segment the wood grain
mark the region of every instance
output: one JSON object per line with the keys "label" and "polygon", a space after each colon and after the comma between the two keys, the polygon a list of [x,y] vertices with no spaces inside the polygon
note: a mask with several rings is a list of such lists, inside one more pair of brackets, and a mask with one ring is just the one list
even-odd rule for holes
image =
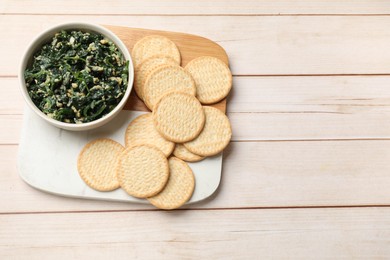
{"label": "wood grain", "polygon": [[0,144],[18,144],[20,138],[22,126],[22,116],[20,115],[1,115],[0,118]]}
{"label": "wood grain", "polygon": [[[291,141],[298,140],[302,141],[309,140],[350,140],[373,139],[390,139],[390,113],[388,112],[379,114],[374,112],[370,112],[358,114],[318,113],[293,113],[227,113],[231,123],[233,132],[232,141]],[[22,115],[5,115],[0,117],[0,144],[17,144],[19,141],[22,123]]]}
{"label": "wood grain", "polygon": [[[390,205],[390,163],[390,141],[367,141],[287,142],[231,142],[224,154],[222,178],[218,191],[207,201],[188,206],[193,209],[204,208],[289,207],[332,206]],[[0,150],[0,168],[3,169],[0,179],[0,212],[48,212],[124,210],[155,209],[151,206],[121,203],[88,201],[59,197],[41,192],[29,187],[18,177],[16,169],[17,147],[13,146],[1,145]]]}
{"label": "wood grain", "polygon": [[361,208],[341,209],[320,209],[298,210],[290,209],[268,210],[183,211],[165,212],[128,212],[106,213],[11,215],[0,215],[0,258],[5,259],[12,259],[16,256],[26,256],[30,259],[50,259],[54,255],[61,259],[79,258],[156,259],[256,259],[260,257],[268,259],[306,259],[312,256],[324,258],[343,258],[386,259],[390,253],[390,223],[389,218],[390,208]]}
{"label": "wood grain", "polygon": [[250,16],[147,16],[60,16],[12,15],[0,17],[3,28],[3,34],[8,36],[2,39],[0,75],[16,75],[21,55],[28,44],[38,33],[54,24],[72,21],[81,21],[123,26],[180,32],[188,32],[208,38],[216,42],[224,48],[229,55],[229,59],[233,75],[268,75],[369,74],[390,74],[390,31],[390,16]]}
{"label": "wood grain", "polygon": [[0,78],[0,115],[21,114],[23,113],[23,108],[25,104],[21,93],[19,89],[19,83],[18,79],[14,77],[10,78]]}
{"label": "wood grain", "polygon": [[[233,141],[305,140],[390,139],[390,134],[390,76],[384,76],[368,77],[235,77],[233,83],[234,87],[229,98],[228,114],[233,126]],[[17,78],[0,78],[0,100],[1,104],[0,113],[7,116],[0,116],[0,144],[10,144],[18,143],[23,111],[23,101],[19,93]],[[129,101],[130,104],[136,104],[140,105],[131,109],[145,109],[143,103],[134,101],[136,97],[133,93]],[[14,97],[11,101],[8,97]]]}
{"label": "wood grain", "polygon": [[214,0],[212,3],[204,1],[187,1],[173,0],[161,2],[150,0],[137,1],[117,0],[114,4],[109,1],[103,0],[94,1],[94,5],[87,1],[69,0],[65,2],[61,1],[41,0],[38,6],[34,0],[14,1],[16,0],[4,0],[2,5],[0,5],[0,13],[7,14],[64,14],[68,15],[83,14],[90,14],[99,15],[103,14],[142,15],[192,15],[196,14],[203,15],[293,15],[316,14],[358,14],[362,15],[369,14],[389,14],[390,6],[389,2],[385,0],[361,0],[357,1],[349,0],[340,1],[302,0],[296,0],[292,1],[280,0],[269,1],[265,0],[247,0],[238,2],[231,0]]}
{"label": "wood grain", "polygon": [[[341,258],[385,259],[389,257],[390,171],[389,109],[390,93],[390,2],[385,0],[337,1],[307,0],[245,1],[217,0],[212,2],[171,0],[162,2],[152,0],[136,1],[64,1],[2,0],[0,4],[0,27],[3,34],[0,70],[0,259],[16,259],[127,258],[177,259],[199,258],[212,259],[245,258],[253,259],[264,258]],[[62,198],[37,191],[26,184],[18,177],[16,163],[18,145],[6,145],[18,142],[23,104],[15,78],[22,53],[34,36],[51,25],[69,21],[78,21],[197,34],[215,41],[227,51],[235,79],[233,90],[229,98],[228,114],[233,123],[235,141],[230,144],[224,155],[223,176],[220,188],[212,198],[191,208],[172,212],[161,212],[144,205]],[[379,205],[384,207],[361,207]],[[339,208],[317,208],[322,206]]]}
{"label": "wood grain", "polygon": [[[293,116],[300,113],[308,113],[316,114],[327,113],[332,114],[343,113],[347,115],[359,113],[366,114],[370,112],[383,114],[389,111],[390,97],[390,76],[352,76],[330,77],[326,76],[270,77],[252,76],[254,77],[233,77],[233,88],[228,98],[229,105],[228,112],[233,113],[276,113],[289,113]],[[16,77],[6,78],[0,78],[0,115],[7,114],[23,114],[24,101],[19,90],[19,83]],[[131,98],[135,98],[134,93]]]}

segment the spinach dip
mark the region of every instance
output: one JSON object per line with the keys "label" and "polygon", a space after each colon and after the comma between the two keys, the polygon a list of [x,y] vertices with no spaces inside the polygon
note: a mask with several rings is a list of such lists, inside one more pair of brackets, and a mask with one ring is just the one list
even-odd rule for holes
{"label": "spinach dip", "polygon": [[27,90],[34,104],[46,115],[56,120],[68,123],[86,123],[100,118],[112,111],[121,100],[125,93],[128,83],[128,62],[114,43],[98,33],[77,31],[63,31],[56,33],[49,43],[45,44],[34,55],[33,60],[24,73]]}

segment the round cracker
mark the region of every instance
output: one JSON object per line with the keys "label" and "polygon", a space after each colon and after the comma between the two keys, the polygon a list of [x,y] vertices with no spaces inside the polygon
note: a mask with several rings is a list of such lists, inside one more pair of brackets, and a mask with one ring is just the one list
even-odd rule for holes
{"label": "round cracker", "polygon": [[143,95],[145,103],[149,109],[153,110],[154,106],[161,97],[165,94],[174,91],[182,92],[190,94],[194,96],[196,95],[196,90],[195,83],[190,74],[179,66],[166,65],[168,66],[163,66],[156,69],[148,75],[143,88]]}
{"label": "round cracker", "polygon": [[227,96],[231,89],[232,85],[232,75],[230,70],[226,64],[220,60],[216,58],[207,56],[202,56],[191,61],[186,65],[185,70],[189,72],[195,81],[197,90],[197,97],[202,104],[210,104],[215,103],[221,100]]}
{"label": "round cracker", "polygon": [[225,114],[216,108],[204,106],[204,111],[206,118],[205,126],[199,136],[193,140],[184,144],[185,147],[190,151],[201,156],[211,156],[217,154],[223,150],[228,144],[231,138],[232,133],[230,124],[229,120]]}
{"label": "round cracker", "polygon": [[147,144],[155,147],[162,151],[167,158],[171,154],[173,150],[175,145],[174,143],[163,138],[155,128],[153,121],[152,113],[147,113],[139,116],[130,123],[127,128],[125,134],[125,141],[126,147],[134,146],[143,144]]}
{"label": "round cracker", "polygon": [[203,160],[205,157],[200,156],[191,152],[182,144],[176,144],[175,148],[172,154],[182,160],[189,162],[195,162]]}
{"label": "round cracker", "polygon": [[194,191],[195,185],[195,178],[193,173],[190,167],[183,161],[172,156],[169,160],[170,177],[168,182],[164,189],[158,194],[152,197],[148,198],[148,201],[157,208],[169,210],[178,208],[185,204],[191,197]]}
{"label": "round cracker", "polygon": [[192,140],[197,137],[204,127],[205,121],[205,116],[201,103],[192,95],[179,92],[170,92],[162,97],[157,103],[153,112],[153,118],[154,124],[158,132],[166,139],[178,143],[186,142]]}
{"label": "round cracker", "polygon": [[172,57],[179,66],[181,62],[181,58],[179,50],[173,41],[172,41],[166,37],[159,35],[151,35],[143,38],[137,42],[134,46],[132,50],[132,59],[136,68],[143,61],[150,57],[157,55],[162,55]]}
{"label": "round cracker", "polygon": [[158,149],[152,146],[146,145],[139,145],[127,148],[121,153],[116,167],[118,179],[121,187],[130,195],[139,198],[144,198],[153,196],[160,192],[163,189],[167,182],[169,177],[169,168],[167,159],[163,153]]}
{"label": "round cracker", "polygon": [[165,65],[175,65],[177,64],[175,60],[168,56],[156,55],[158,56],[153,56],[143,61],[139,66],[135,68],[134,88],[135,90],[137,95],[143,100],[143,86],[145,82],[147,75],[149,75],[152,71],[160,66]]}
{"label": "round cracker", "polygon": [[97,139],[85,145],[79,155],[77,165],[78,171],[80,176],[88,186],[96,190],[103,191],[110,191],[119,188],[119,184],[114,167],[111,167],[116,164],[120,153],[124,151],[124,147],[118,143],[112,140],[104,138]]}

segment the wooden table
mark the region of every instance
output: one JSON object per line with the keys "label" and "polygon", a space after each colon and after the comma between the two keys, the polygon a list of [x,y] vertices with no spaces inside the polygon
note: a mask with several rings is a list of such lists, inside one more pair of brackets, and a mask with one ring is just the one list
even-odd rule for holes
{"label": "wooden table", "polygon": [[[195,1],[86,1],[72,0],[64,1],[0,0],[0,26],[2,35],[0,55],[0,259],[26,258],[33,259],[109,258],[146,259],[235,259],[340,257],[351,258],[389,258],[390,251],[390,2],[378,0],[344,1],[242,1],[222,0],[209,2]],[[233,139],[225,153],[221,186],[213,197],[204,202],[171,212],[160,211],[150,206],[63,198],[43,193],[28,186],[18,176],[16,164],[24,103],[18,89],[17,72],[21,56],[28,43],[38,33],[51,25],[67,21],[84,21],[105,24],[193,33],[212,39],[227,50],[234,76],[234,88],[228,100],[228,115],[233,125]]]}

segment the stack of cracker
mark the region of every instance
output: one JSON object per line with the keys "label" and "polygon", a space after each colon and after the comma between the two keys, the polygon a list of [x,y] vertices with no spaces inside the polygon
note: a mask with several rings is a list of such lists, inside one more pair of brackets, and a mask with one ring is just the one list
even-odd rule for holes
{"label": "stack of cracker", "polygon": [[101,191],[109,191],[122,187],[129,195],[139,198],[145,198],[153,205],[162,209],[175,209],[185,204],[192,196],[195,186],[195,180],[193,172],[186,162],[198,162],[206,157],[218,154],[228,145],[232,135],[230,123],[226,115],[216,108],[207,105],[213,104],[222,100],[228,95],[232,86],[232,75],[227,65],[217,58],[205,56],[197,58],[189,62],[183,69],[180,65],[181,61],[180,51],[172,41],[165,37],[157,35],[153,35],[144,38],[137,42],[132,51],[135,73],[134,89],[139,97],[152,112],[139,116],[128,125],[125,135],[125,147],[110,139],[97,139],[87,144],[80,153],[78,161],[78,170],[81,177],[91,188]]}

